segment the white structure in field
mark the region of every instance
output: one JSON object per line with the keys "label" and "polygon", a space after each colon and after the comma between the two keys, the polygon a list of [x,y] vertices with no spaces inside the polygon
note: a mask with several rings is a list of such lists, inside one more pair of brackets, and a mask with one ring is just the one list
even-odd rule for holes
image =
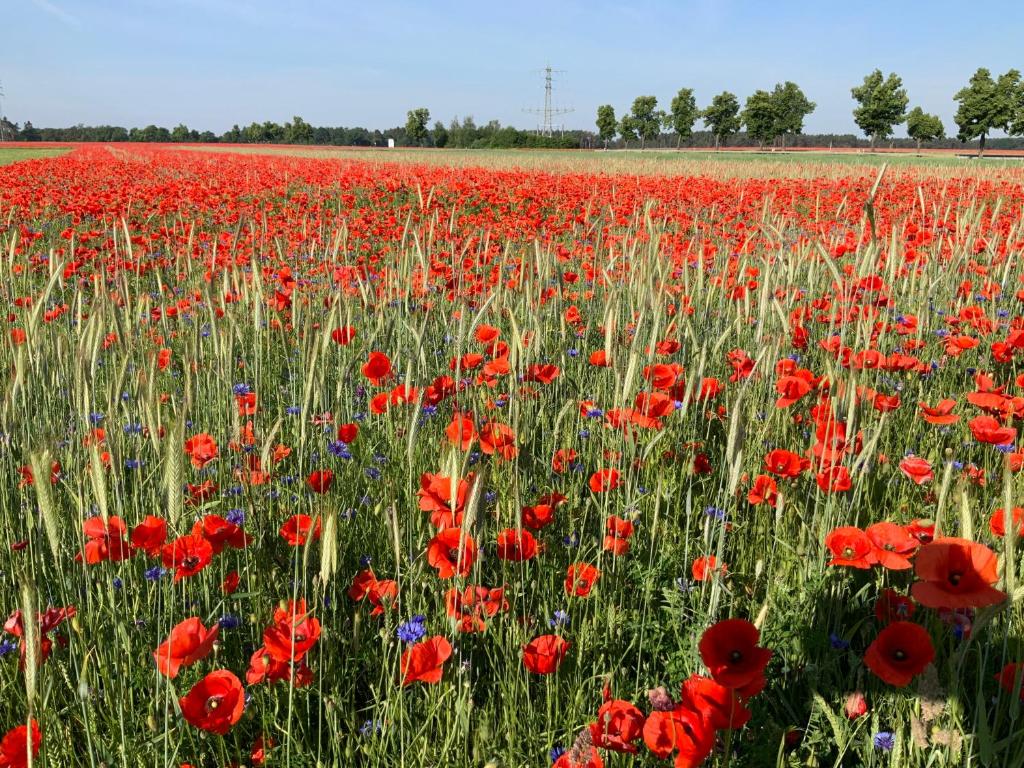
{"label": "white structure in field", "polygon": [[395,139],[393,138],[388,138],[387,143],[388,148],[391,149],[395,148]]}

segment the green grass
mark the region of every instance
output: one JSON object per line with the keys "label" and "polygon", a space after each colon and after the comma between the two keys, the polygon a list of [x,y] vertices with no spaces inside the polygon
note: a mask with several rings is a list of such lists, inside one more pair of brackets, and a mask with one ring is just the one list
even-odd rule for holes
{"label": "green grass", "polygon": [[0,166],[20,162],[26,160],[54,157],[64,154],[71,150],[68,148],[42,148],[38,149],[18,148],[0,148]]}

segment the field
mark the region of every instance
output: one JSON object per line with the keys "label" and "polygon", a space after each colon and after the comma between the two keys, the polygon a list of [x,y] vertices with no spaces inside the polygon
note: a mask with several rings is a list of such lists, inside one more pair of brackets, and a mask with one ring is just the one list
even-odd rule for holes
{"label": "field", "polygon": [[6,620],[0,650],[0,765],[85,766],[677,766],[1012,766],[1024,764],[1021,682],[1024,654],[1020,556],[1024,322],[1024,164],[947,158],[641,153],[388,152],[84,145],[60,155],[0,166],[0,287],[8,308],[0,355],[9,380],[0,403],[0,577]]}

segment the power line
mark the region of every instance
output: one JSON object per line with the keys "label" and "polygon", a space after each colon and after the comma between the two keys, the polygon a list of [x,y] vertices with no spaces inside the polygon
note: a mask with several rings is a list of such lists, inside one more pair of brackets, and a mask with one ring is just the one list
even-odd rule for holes
{"label": "power line", "polygon": [[524,109],[524,112],[541,116],[542,120],[537,132],[542,136],[551,137],[554,131],[553,117],[568,114],[574,111],[571,107],[567,108],[554,108],[552,95],[554,74],[564,74],[563,70],[553,70],[549,63],[542,71],[545,76],[545,90],[544,105],[542,109]]}
{"label": "power line", "polygon": [[6,122],[3,109],[3,100],[4,94],[2,82],[0,82],[0,142],[6,141]]}

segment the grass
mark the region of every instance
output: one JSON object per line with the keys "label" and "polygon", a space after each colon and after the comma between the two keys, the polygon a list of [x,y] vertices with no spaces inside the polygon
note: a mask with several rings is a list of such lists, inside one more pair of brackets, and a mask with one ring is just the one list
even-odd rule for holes
{"label": "grass", "polygon": [[15,148],[5,148],[0,145],[0,166],[33,159],[56,157],[66,153],[71,150],[68,148],[45,148],[37,149]]}
{"label": "grass", "polygon": [[[864,212],[871,185],[845,165],[828,166],[836,177],[736,180],[737,167],[767,174],[775,160],[706,160],[717,176],[676,180],[526,173],[517,154],[403,153],[417,164],[342,162],[258,154],[181,152],[133,146],[82,150],[47,163],[38,175],[0,170],[0,249],[8,263],[0,282],[12,317],[0,343],[0,367],[12,373],[0,404],[1,581],[7,614],[74,605],[78,615],[57,627],[49,660],[21,669],[14,634],[0,662],[0,732],[34,717],[43,725],[43,766],[244,765],[258,736],[274,742],[267,765],[448,766],[522,768],[548,764],[552,747],[568,747],[597,715],[604,687],[648,713],[647,692],[705,671],[696,643],[709,624],[733,616],[759,621],[762,644],[774,650],[765,691],[750,699],[751,723],[719,742],[709,764],[719,768],[813,765],[903,766],[1022,765],[1021,702],[992,679],[1006,662],[1024,660],[1018,541],[989,532],[989,515],[1021,496],[1021,480],[998,449],[975,441],[968,426],[977,369],[1018,393],[1019,357],[999,363],[991,346],[1021,321],[1022,191],[1017,177],[986,169],[974,180],[918,168],[880,182],[873,230]],[[936,645],[935,664],[908,687],[888,686],[866,669],[863,654],[880,630],[874,604],[886,587],[908,592],[912,571],[828,568],[824,539],[833,527],[921,519],[988,545],[998,554],[1006,604],[953,616],[919,606],[915,617]],[[308,657],[310,684],[254,682],[242,719],[223,737],[186,724],[177,701],[210,670],[226,669],[243,678],[277,607],[302,597],[323,628]],[[239,516],[251,543],[219,552],[205,570],[176,582],[142,551],[122,562],[81,563],[85,521],[118,515],[131,527],[151,514],[166,519],[173,539],[206,515]],[[424,472],[476,479],[461,524],[483,552],[465,578],[440,579],[425,553],[436,532],[418,494]],[[838,460],[853,476],[849,492],[826,492],[811,471],[780,483],[777,501],[755,504],[750,491],[772,448],[807,454],[818,442],[813,407],[822,405],[850,430]],[[417,615],[455,647],[438,683],[400,686],[401,625]],[[194,616],[223,627],[215,650],[170,681],[154,669],[153,652],[178,622]],[[566,495],[551,524],[534,532],[542,551],[524,562],[497,558],[497,535],[522,529],[522,510],[554,491]],[[448,611],[448,589],[504,585],[509,606],[488,619],[485,633],[461,633]],[[454,445],[446,431],[455,411],[514,431],[516,455],[486,453],[481,439]],[[521,646],[549,632],[573,644],[555,675],[526,672]],[[921,372],[845,364],[818,343],[836,338],[852,351],[919,356]],[[347,592],[366,567],[397,584],[396,602],[378,616]],[[553,169],[654,167],[657,157],[550,155]],[[656,390],[667,396],[657,423],[624,430],[611,416]],[[822,379],[800,401],[776,406],[784,367],[803,367]],[[575,561],[595,564],[603,574],[590,598],[565,594],[566,567]],[[955,397],[960,422],[941,428],[921,421],[917,403]],[[322,521],[322,536],[289,547],[279,530],[296,513]],[[635,523],[628,552],[615,554],[604,546],[610,514]],[[181,450],[185,439],[202,432],[217,440],[217,457],[198,467]],[[918,487],[897,466],[908,451],[932,461],[936,479]],[[361,370],[373,350],[390,355],[391,377],[373,384]],[[499,330],[509,367],[483,368],[501,353],[476,335],[487,324]],[[621,471],[621,487],[594,493],[587,479],[601,467]],[[609,767],[665,765],[641,746],[638,758],[605,753]],[[677,363],[678,387],[655,389],[650,365]],[[864,691],[871,711],[856,721],[842,715],[846,696]],[[309,472],[329,467],[336,477],[326,494],[307,487]],[[698,581],[692,564],[709,555],[728,567]],[[980,344],[956,355],[939,331],[970,336]],[[870,390],[901,398],[897,410],[881,413]],[[341,423],[358,424],[358,437],[346,448],[336,441]],[[531,365],[558,366],[551,382],[531,381]],[[737,349],[750,355],[750,376],[733,376]],[[577,452],[563,473],[551,464],[560,448]],[[435,401],[427,390],[447,375],[449,395]],[[873,746],[878,732],[894,733],[892,753]],[[331,332],[354,326],[356,339],[341,345]],[[237,403],[245,389],[258,397],[250,414]],[[241,578],[237,592],[221,588],[231,571]],[[607,368],[588,362],[601,349],[611,356]],[[438,164],[466,160],[456,173]]]}

